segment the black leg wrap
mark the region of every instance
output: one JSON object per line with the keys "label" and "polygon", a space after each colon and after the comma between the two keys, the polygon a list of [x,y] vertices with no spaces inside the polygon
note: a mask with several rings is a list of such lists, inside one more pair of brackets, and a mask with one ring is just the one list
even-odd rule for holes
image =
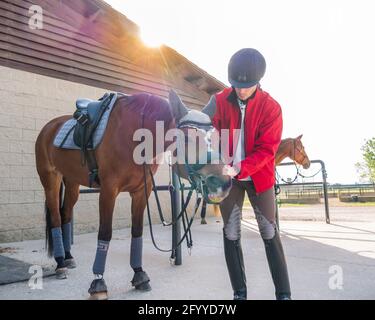
{"label": "black leg wrap", "polygon": [[224,252],[231,283],[234,293],[234,300],[246,300],[247,296],[246,277],[244,263],[242,249],[240,240],[230,240],[226,238],[224,232]]}
{"label": "black leg wrap", "polygon": [[73,259],[73,257],[70,252],[71,251],[65,251],[65,259]]}
{"label": "black leg wrap", "polygon": [[64,257],[55,257],[55,262],[56,260],[57,265],[56,269],[63,268],[65,267],[64,261]]}
{"label": "black leg wrap", "polygon": [[276,300],[291,300],[291,292],[286,261],[285,258],[280,237],[278,231],[276,231],[275,235],[272,239],[268,240],[264,240],[267,258],[270,270],[275,287]]}
{"label": "black leg wrap", "polygon": [[56,275],[55,273],[57,279],[66,279],[67,277],[67,269],[65,265],[64,258],[65,257],[55,257],[55,261],[57,262],[57,266],[55,270],[56,271]]}
{"label": "black leg wrap", "polygon": [[64,263],[65,267],[69,269],[73,269],[77,267],[76,263],[73,257],[70,252],[71,251],[65,251],[65,258]]}

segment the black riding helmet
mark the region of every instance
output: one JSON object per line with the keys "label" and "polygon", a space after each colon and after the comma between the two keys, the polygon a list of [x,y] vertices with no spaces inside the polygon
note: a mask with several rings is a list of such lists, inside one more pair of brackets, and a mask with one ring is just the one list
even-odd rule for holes
{"label": "black riding helmet", "polygon": [[266,68],[266,63],[265,59],[261,53],[255,49],[251,48],[243,48],[235,53],[231,58],[228,65],[228,78],[229,82],[233,87],[238,88],[248,88],[258,84],[262,77],[264,76]]}

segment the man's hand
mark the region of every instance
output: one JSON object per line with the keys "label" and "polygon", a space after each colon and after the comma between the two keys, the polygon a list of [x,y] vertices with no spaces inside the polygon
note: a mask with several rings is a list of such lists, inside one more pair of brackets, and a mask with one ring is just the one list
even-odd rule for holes
{"label": "man's hand", "polygon": [[223,172],[222,170],[223,175],[228,175],[232,177],[232,178],[238,175],[240,171],[237,167],[234,166],[234,167],[227,165],[226,164],[223,168]]}

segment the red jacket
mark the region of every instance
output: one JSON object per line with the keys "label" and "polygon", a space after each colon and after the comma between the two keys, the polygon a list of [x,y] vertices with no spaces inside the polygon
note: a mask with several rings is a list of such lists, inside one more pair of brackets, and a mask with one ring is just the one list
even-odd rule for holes
{"label": "red jacket", "polygon": [[[250,176],[253,181],[257,193],[263,192],[274,186],[275,182],[275,156],[279,146],[281,139],[283,124],[281,107],[268,93],[258,88],[253,97],[248,100],[244,122],[245,159],[241,161],[241,171],[235,178],[242,179]],[[233,129],[240,129],[241,121],[241,112],[237,102],[237,98],[234,89],[228,88],[215,95],[216,99],[216,110],[211,121],[217,130],[225,129],[229,129],[229,155],[233,157]]]}

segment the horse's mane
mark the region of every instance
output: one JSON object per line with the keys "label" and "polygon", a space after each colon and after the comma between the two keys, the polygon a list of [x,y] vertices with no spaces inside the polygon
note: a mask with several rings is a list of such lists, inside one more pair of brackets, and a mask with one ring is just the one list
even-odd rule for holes
{"label": "horse's mane", "polygon": [[282,139],[280,144],[284,144],[292,140],[296,140],[294,138],[288,137],[290,138],[286,138]]}
{"label": "horse's mane", "polygon": [[171,107],[168,101],[165,99],[155,95],[151,95],[144,93],[136,94],[130,96],[131,99],[129,105],[126,107],[140,115],[143,111],[145,119],[157,121],[164,121],[165,123],[169,123],[174,120]]}

